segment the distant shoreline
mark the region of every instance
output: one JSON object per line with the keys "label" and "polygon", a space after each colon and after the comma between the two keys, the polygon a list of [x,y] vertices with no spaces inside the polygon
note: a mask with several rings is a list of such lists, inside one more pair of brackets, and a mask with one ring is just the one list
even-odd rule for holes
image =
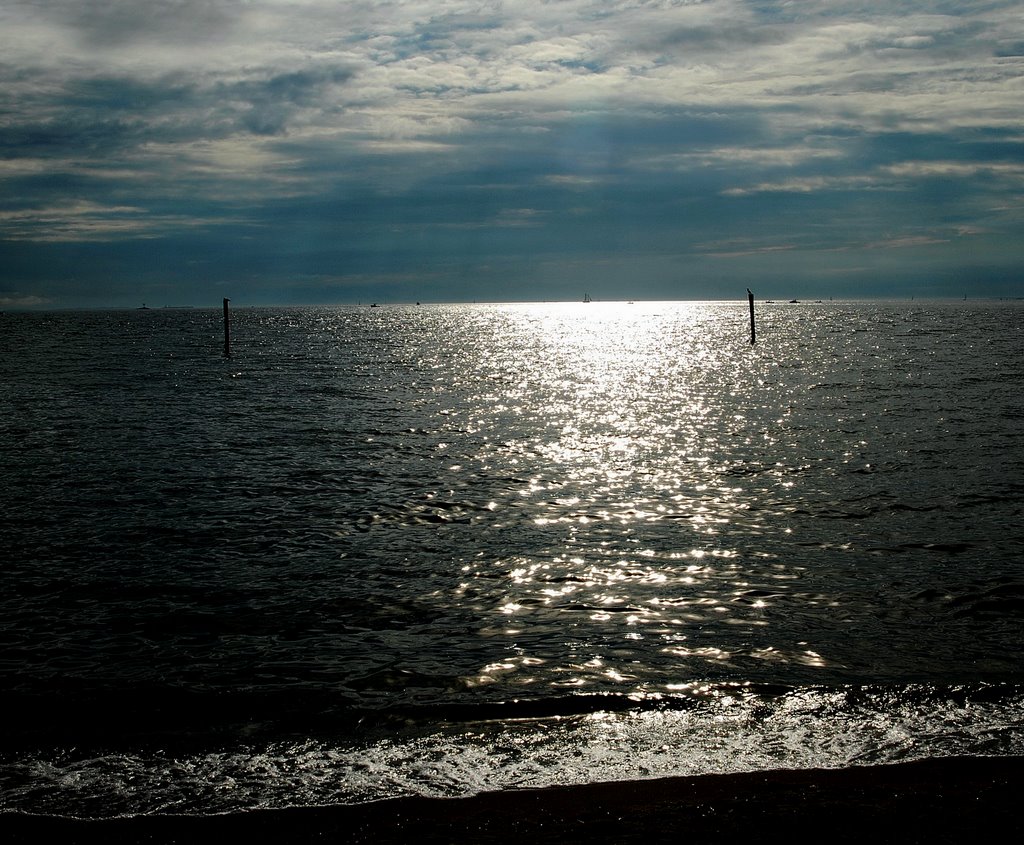
{"label": "distant shoreline", "polygon": [[[747,302],[745,296],[726,299],[594,299],[586,303],[574,299],[477,301],[471,300],[436,301],[396,301],[373,304],[366,302],[298,303],[282,304],[238,301],[231,310],[266,309],[297,309],[314,308],[375,309],[451,306],[483,306],[570,305],[580,304],[638,306],[653,305],[704,304],[715,305],[732,304],[745,307]],[[795,305],[902,304],[924,305],[931,304],[1003,304],[1024,303],[1024,295],[961,297],[950,296],[865,298],[847,297],[830,299],[816,298],[804,298],[793,301],[785,295],[777,296],[755,296],[756,304],[783,306]],[[142,308],[136,305],[79,305],[61,306],[53,303],[28,305],[8,304],[0,307],[0,313],[16,314],[84,312],[116,312],[221,311],[221,301],[203,305],[161,305]]]}

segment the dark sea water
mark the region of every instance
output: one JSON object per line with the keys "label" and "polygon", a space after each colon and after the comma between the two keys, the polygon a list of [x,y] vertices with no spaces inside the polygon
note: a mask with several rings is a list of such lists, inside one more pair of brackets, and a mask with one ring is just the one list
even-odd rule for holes
{"label": "dark sea water", "polygon": [[680,774],[874,763],[953,755],[1024,754],[1024,303],[762,303],[757,346],[748,344],[746,302],[237,309],[233,314],[233,356],[223,357],[220,310],[29,313],[0,315],[0,678],[5,716],[0,732],[0,809],[92,816],[161,812],[200,813]]}

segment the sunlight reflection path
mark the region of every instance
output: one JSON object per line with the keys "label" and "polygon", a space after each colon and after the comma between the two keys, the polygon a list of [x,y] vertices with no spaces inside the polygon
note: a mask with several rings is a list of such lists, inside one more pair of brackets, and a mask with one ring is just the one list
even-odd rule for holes
{"label": "sunlight reflection path", "polygon": [[[649,675],[664,676],[667,663],[684,679],[704,674],[708,663],[735,666],[735,661],[799,661],[811,666],[823,659],[803,643],[784,644],[771,640],[770,608],[784,599],[799,571],[778,564],[757,539],[778,530],[763,505],[793,483],[783,444],[793,396],[771,361],[730,338],[737,330],[722,309],[702,305],[559,304],[509,308],[477,375],[489,388],[477,406],[467,410],[474,432],[501,432],[501,440],[485,438],[477,459],[484,467],[504,466],[524,476],[519,503],[550,555],[493,562],[503,570],[504,586],[495,597],[495,629],[513,641],[508,657],[485,666],[468,684],[486,684],[519,672],[522,684],[536,683],[538,664],[553,685],[585,687],[593,680],[647,688]],[[656,640],[657,671],[652,671],[650,645],[637,649],[640,640]],[[470,580],[484,573],[468,565],[463,571]],[[522,524],[509,523],[508,530],[524,531]],[[560,653],[552,653],[553,641],[561,641]]]}

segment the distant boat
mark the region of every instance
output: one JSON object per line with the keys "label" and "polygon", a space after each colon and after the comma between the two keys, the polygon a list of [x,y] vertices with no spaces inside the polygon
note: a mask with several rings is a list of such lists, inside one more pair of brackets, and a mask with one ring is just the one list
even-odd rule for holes
{"label": "distant boat", "polygon": [[141,307],[137,310],[151,310],[144,302]]}
{"label": "distant boat", "polygon": [[792,299],[788,302],[791,304],[795,304],[799,302],[800,301],[796,299]]}
{"label": "distant boat", "polygon": [[585,293],[583,302],[585,303],[589,303],[592,301],[590,296],[589,293]]}
{"label": "distant boat", "polygon": [[370,307],[372,308],[376,308],[379,307],[377,303],[373,303]]}

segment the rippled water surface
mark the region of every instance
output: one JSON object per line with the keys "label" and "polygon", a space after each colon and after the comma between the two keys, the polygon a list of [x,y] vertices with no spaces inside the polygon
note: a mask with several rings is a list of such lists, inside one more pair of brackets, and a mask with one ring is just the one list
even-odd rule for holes
{"label": "rippled water surface", "polygon": [[884,760],[949,753],[1021,753],[1024,676],[1020,647],[1024,625],[1024,357],[1018,343],[1022,304],[819,303],[759,305],[758,344],[746,340],[746,302],[436,306],[235,311],[232,358],[222,357],[220,313],[208,310],[0,315],[1,679],[16,717],[3,728],[2,783],[7,807],[91,815],[162,810],[197,812],[648,775]]}

